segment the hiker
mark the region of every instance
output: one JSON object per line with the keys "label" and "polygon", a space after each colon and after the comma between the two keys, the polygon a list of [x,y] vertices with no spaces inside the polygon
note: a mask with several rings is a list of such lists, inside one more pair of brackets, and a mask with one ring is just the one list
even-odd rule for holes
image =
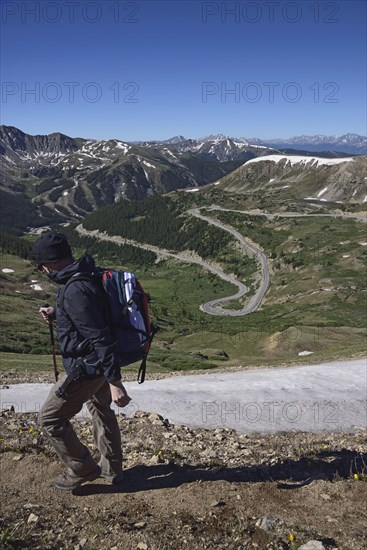
{"label": "hiker", "polygon": [[[123,477],[122,466],[121,435],[115,414],[110,406],[112,401],[120,407],[127,406],[131,399],[121,381],[120,364],[115,342],[107,322],[106,302],[103,290],[97,280],[93,279],[95,264],[93,258],[87,253],[75,262],[69,244],[64,234],[52,232],[45,232],[37,240],[33,248],[33,256],[39,270],[46,274],[50,279],[61,286],[57,294],[56,308],[41,306],[40,313],[45,320],[51,323],[56,319],[57,337],[62,356],[63,366],[67,374],[52,387],[49,395],[40,412],[40,425],[53,446],[57,454],[67,467],[66,471],[54,480],[54,487],[65,490],[72,490],[87,481],[92,481],[101,476],[113,483],[120,483]],[[70,419],[80,412],[85,402],[92,417],[94,442],[101,455],[99,465],[92,457],[87,447],[80,442],[70,423]],[[66,287],[65,284],[75,275],[82,275],[83,279],[74,281]]]}

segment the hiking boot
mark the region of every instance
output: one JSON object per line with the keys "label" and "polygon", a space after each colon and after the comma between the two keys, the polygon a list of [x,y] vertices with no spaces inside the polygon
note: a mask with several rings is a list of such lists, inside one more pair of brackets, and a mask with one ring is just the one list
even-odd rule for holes
{"label": "hiking boot", "polygon": [[113,475],[109,475],[102,472],[101,474],[101,478],[102,477],[110,483],[113,484],[119,484],[123,482],[124,477],[124,473],[122,470],[119,474]]}
{"label": "hiking boot", "polygon": [[75,489],[84,483],[88,481],[93,481],[101,476],[101,470],[99,466],[97,468],[87,475],[82,477],[81,476],[71,475],[66,471],[55,479],[53,483],[56,488],[63,490],[71,490]]}

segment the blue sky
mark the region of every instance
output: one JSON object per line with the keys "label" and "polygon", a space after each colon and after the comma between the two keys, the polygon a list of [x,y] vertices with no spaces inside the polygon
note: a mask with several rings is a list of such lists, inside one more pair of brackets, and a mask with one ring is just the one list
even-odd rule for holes
{"label": "blue sky", "polygon": [[15,126],[30,134],[43,134],[59,131],[68,135],[100,139],[117,138],[125,140],[165,139],[178,134],[193,138],[215,133],[264,139],[305,134],[341,135],[350,131],[366,135],[366,3],[361,1],[226,1],[116,1],[61,1],[3,1],[1,5],[2,40],[1,45],[1,123]]}

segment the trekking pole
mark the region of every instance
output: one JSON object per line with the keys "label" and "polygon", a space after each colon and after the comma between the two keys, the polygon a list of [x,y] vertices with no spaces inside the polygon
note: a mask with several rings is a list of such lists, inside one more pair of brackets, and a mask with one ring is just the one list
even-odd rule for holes
{"label": "trekking pole", "polygon": [[[54,370],[55,380],[58,381],[58,377],[59,373],[57,367],[56,359],[55,344],[53,327],[53,323],[51,319],[48,318],[49,330],[50,332],[51,350],[52,355],[53,359],[53,366]],[[49,307],[49,304],[45,304],[40,307]]]}

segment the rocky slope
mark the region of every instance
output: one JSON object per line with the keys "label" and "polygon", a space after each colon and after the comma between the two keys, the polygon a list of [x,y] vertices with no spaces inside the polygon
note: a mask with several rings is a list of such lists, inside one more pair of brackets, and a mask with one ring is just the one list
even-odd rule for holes
{"label": "rocky slope", "polygon": [[367,202],[367,156],[333,159],[324,159],[316,157],[306,157],[295,155],[270,155],[251,160],[219,181],[219,186],[229,192],[237,192],[250,193],[254,191],[278,191],[286,199],[289,193],[305,200],[328,201],[359,203]]}
{"label": "rocky slope", "polygon": [[[203,185],[222,177],[240,165],[240,160],[236,163],[223,163],[189,152],[172,151],[167,147],[146,147],[128,143],[113,139],[99,141],[95,140],[75,139],[58,133],[45,136],[31,136],[13,127],[1,126],[0,134],[1,199],[5,206],[4,213],[14,209],[13,202],[21,201],[21,210],[31,211],[34,216],[27,216],[35,219],[34,226],[48,223],[50,217],[58,221],[84,217],[89,212],[104,204],[113,203],[123,199],[141,199],[149,195]],[[19,220],[15,218],[21,226],[23,215]]]}
{"label": "rocky slope", "polygon": [[[120,486],[111,486],[101,479],[84,485],[72,493],[58,491],[51,486],[52,479],[62,471],[61,465],[39,429],[36,414],[17,414],[3,410],[0,415],[1,437],[0,443],[1,477],[1,491],[8,496],[2,503],[2,517],[0,525],[0,548],[68,549],[91,550],[102,548],[113,550],[137,549],[146,550],[226,548],[230,549],[317,550],[327,549],[362,550],[366,547],[367,538],[364,526],[367,520],[365,505],[367,446],[366,430],[362,428],[355,434],[330,433],[318,435],[300,432],[291,433],[239,435],[229,429],[204,430],[175,425],[156,414],[137,411],[129,418],[120,413],[118,419],[122,435],[125,460],[125,480]],[[98,459],[93,442],[90,420],[72,421],[82,441]]]}
{"label": "rocky slope", "polygon": [[[1,177],[0,195],[2,224],[13,229],[24,231],[29,227],[84,218],[86,214],[103,205],[125,200],[139,200],[150,195],[165,193],[179,189],[193,189],[224,178],[226,189],[235,191],[265,188],[282,189],[289,186],[304,198],[317,196],[326,187],[321,200],[344,200],[358,203],[367,200],[364,191],[366,174],[365,157],[359,157],[352,163],[332,164],[314,160],[309,152],[297,163],[296,151],[291,151],[292,155],[268,147],[255,140],[217,135],[195,140],[178,136],[162,142],[128,143],[116,139],[104,140],[91,140],[69,137],[60,133],[32,136],[10,126],[0,126],[0,160]],[[339,162],[338,153],[319,154]],[[288,161],[277,162],[287,154]],[[261,163],[253,163],[260,159]]]}

